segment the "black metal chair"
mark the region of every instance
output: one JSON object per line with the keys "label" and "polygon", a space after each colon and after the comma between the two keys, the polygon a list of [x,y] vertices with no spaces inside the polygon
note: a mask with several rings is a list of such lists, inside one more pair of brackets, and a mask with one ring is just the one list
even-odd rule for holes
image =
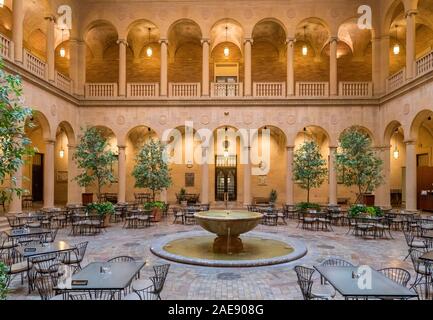
{"label": "black metal chair", "polygon": [[113,262],[134,262],[137,260],[132,257],[128,256],[120,256],[110,259],[107,261],[108,263]]}
{"label": "black metal chair", "polygon": [[423,278],[424,280],[423,284],[424,283],[427,288],[429,287],[431,283],[432,271],[432,266],[428,263],[424,262],[423,260],[419,259],[425,252],[414,249],[410,252],[410,255],[414,269],[416,273],[416,276],[415,281],[412,286],[413,287],[414,287],[418,284],[422,283]]}
{"label": "black metal chair", "polygon": [[69,299],[74,301],[91,300],[114,300],[115,292],[109,291],[88,291],[90,292],[71,294],[69,294]]}
{"label": "black metal chair", "polygon": [[401,285],[405,287],[406,287],[409,282],[411,277],[410,273],[406,270],[401,268],[384,268],[377,271],[381,273],[384,275],[388,278]]}
{"label": "black metal chair", "polygon": [[297,275],[298,280],[298,284],[301,290],[304,300],[329,300],[335,297],[336,292],[331,286],[327,285],[322,285],[319,290],[313,292],[313,288],[314,282],[312,278],[315,271],[314,269],[302,266],[296,266],[294,269]]}
{"label": "black metal chair", "polygon": [[[159,298],[155,291],[154,285],[152,285],[145,288],[141,289],[138,290],[134,289],[134,295],[139,297],[137,298],[140,300],[159,300]],[[130,295],[125,298],[125,300],[137,300],[133,298],[135,296]]]}
{"label": "black metal chair", "polygon": [[427,241],[424,239],[418,237],[416,232],[411,231],[407,231],[403,231],[405,238],[406,242],[408,246],[408,255],[405,257],[404,262],[410,256],[412,251],[415,250],[419,250],[426,251],[428,247]]}
{"label": "black metal chair", "polygon": [[81,262],[83,261],[86,251],[88,244],[88,242],[83,242],[78,244],[74,250],[66,252],[62,257],[61,262],[66,265],[74,267],[78,270],[81,270]]}

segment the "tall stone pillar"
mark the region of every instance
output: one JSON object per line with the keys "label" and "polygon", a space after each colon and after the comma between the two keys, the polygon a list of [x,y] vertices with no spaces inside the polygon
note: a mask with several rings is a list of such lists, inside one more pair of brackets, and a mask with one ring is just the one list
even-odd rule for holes
{"label": "tall stone pillar", "polygon": [[336,157],[337,147],[333,146],[329,146],[329,156],[330,154],[329,161],[329,204],[332,205],[337,205],[337,174],[336,165],[335,160],[336,162]]}
{"label": "tall stone pillar", "polygon": [[295,94],[294,72],[294,51],[295,39],[293,38],[288,38],[287,41],[287,96],[294,96]]}
{"label": "tall stone pillar", "polygon": [[417,210],[417,174],[416,151],[416,141],[405,141],[406,147],[406,210]]}
{"label": "tall stone pillar", "polygon": [[383,91],[384,92],[386,92],[388,88],[387,87],[387,80],[389,76],[389,53],[390,39],[389,35],[384,35],[386,36],[382,36],[381,41],[380,57],[381,59],[380,63],[381,73],[381,83]]}
{"label": "tall stone pillar", "polygon": [[244,78],[244,96],[248,97],[252,96],[252,71],[251,62],[252,46],[253,40],[251,39],[245,39],[244,46],[244,56],[245,54],[244,63],[244,69],[245,73]]}
{"label": "tall stone pillar", "polygon": [[126,202],[126,153],[125,151],[126,147],[124,146],[118,146],[118,202],[122,203]]}
{"label": "tall stone pillar", "polygon": [[209,148],[207,147],[203,147],[202,150],[203,159],[203,163],[201,165],[201,203],[204,204],[209,204],[209,163],[208,154]]}
{"label": "tall stone pillar", "polygon": [[68,145],[68,198],[67,205],[76,205],[82,202],[81,196],[82,192],[82,188],[80,187],[75,179],[79,173],[76,163],[73,158],[74,154],[76,150],[76,146],[72,145]]}
{"label": "tall stone pillar", "polygon": [[210,95],[209,90],[209,85],[210,81],[209,74],[209,52],[210,40],[208,39],[203,39],[201,40],[202,46],[202,96],[207,97]]}
{"label": "tall stone pillar", "polygon": [[44,208],[54,208],[54,173],[55,169],[54,168],[55,154],[54,150],[55,150],[55,140],[46,140],[45,143],[46,152],[44,156],[44,205],[43,203]]}
{"label": "tall stone pillar", "polygon": [[122,97],[126,97],[126,68],[127,44],[128,46],[127,41],[123,39],[120,39],[116,42],[119,46],[119,96]]}
{"label": "tall stone pillar", "polygon": [[[22,198],[17,196],[18,195],[14,194],[10,202],[9,207],[9,214],[14,214],[21,213],[22,211]],[[13,180],[15,180],[15,182],[11,182],[11,187],[21,189],[22,187],[23,172],[23,168],[21,166],[13,176]]]}
{"label": "tall stone pillar", "polygon": [[46,41],[47,63],[48,71],[47,78],[48,76],[48,81],[53,82],[55,81],[55,17],[53,16],[49,16],[45,18],[47,21],[47,32]]}
{"label": "tall stone pillar", "polygon": [[244,171],[244,199],[244,207],[251,204],[251,172],[252,174],[251,165],[251,157],[250,153],[251,151],[251,147],[247,146],[245,151],[248,155],[247,159],[248,159],[247,163],[243,165]]}
{"label": "tall stone pillar", "polygon": [[337,96],[338,94],[338,85],[337,64],[337,50],[338,38],[336,37],[331,37],[330,42],[330,95],[333,96]]}
{"label": "tall stone pillar", "polygon": [[406,78],[409,80],[415,77],[415,70],[416,48],[416,18],[417,10],[411,10],[406,13],[406,24],[407,28],[406,41]]}
{"label": "tall stone pillar", "polygon": [[161,56],[160,77],[160,95],[163,97],[167,97],[168,87],[168,40],[164,39],[160,39],[161,51]]}
{"label": "tall stone pillar", "polygon": [[13,0],[13,19],[12,36],[12,40],[14,44],[14,58],[16,63],[23,63],[23,31],[24,9],[24,5],[23,7],[24,0]]}
{"label": "tall stone pillar", "polygon": [[287,146],[286,149],[287,149],[286,180],[286,204],[289,205],[294,205],[294,191],[293,170],[293,164],[294,150],[294,146]]}

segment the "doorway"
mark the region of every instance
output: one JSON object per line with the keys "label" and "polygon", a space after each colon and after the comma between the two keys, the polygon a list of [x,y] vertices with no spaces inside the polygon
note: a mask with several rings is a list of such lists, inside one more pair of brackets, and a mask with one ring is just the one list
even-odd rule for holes
{"label": "doorway", "polygon": [[43,201],[43,193],[44,183],[43,179],[44,175],[44,170],[43,166],[44,160],[44,155],[39,153],[37,153],[33,156],[32,169],[32,195],[33,201],[37,202],[39,201]]}
{"label": "doorway", "polygon": [[231,156],[227,157],[221,156],[216,156],[215,190],[215,197],[216,201],[225,201],[225,194],[229,195],[228,196],[228,201],[237,201],[237,156]]}

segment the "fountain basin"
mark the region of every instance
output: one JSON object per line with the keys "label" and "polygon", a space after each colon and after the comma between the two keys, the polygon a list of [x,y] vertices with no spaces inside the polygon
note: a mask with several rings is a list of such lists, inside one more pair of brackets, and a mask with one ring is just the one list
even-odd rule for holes
{"label": "fountain basin", "polygon": [[242,211],[219,211],[215,210],[213,211],[199,212],[194,215],[197,222],[202,228],[217,235],[217,238],[214,240],[213,249],[215,253],[238,253],[243,251],[243,243],[239,236],[252,230],[258,225],[262,218],[262,214],[254,212]]}

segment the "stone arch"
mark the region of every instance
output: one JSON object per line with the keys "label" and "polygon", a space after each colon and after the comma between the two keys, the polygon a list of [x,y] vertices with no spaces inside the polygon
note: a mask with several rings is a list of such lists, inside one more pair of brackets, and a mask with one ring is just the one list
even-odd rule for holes
{"label": "stone arch", "polygon": [[418,139],[419,130],[421,127],[424,121],[428,120],[433,118],[433,111],[430,109],[425,109],[419,112],[418,112],[411,123],[409,135],[408,139],[410,140],[417,141]]}

